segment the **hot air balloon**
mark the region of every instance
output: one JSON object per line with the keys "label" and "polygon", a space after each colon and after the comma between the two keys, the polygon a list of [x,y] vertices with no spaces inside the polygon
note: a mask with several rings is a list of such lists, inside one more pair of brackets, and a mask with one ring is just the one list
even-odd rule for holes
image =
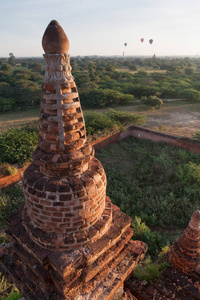
{"label": "hot air balloon", "polygon": [[127,43],[124,43],[124,46],[127,46]]}
{"label": "hot air balloon", "polygon": [[140,40],[142,44],[144,42],[144,38],[142,38]]}
{"label": "hot air balloon", "polygon": [[150,39],[149,42],[151,45],[153,43],[153,39]]}

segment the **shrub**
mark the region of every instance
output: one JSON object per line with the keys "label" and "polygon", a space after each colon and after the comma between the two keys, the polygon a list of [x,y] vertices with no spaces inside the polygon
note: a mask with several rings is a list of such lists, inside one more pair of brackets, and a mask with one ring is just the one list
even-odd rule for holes
{"label": "shrub", "polygon": [[120,122],[121,124],[126,125],[133,123],[136,125],[143,125],[145,122],[145,116],[143,116],[135,114],[128,112],[122,111],[118,111],[111,109],[106,113],[112,120],[115,120],[116,122]]}
{"label": "shrub", "polygon": [[188,75],[192,75],[194,73],[194,69],[190,67],[191,68],[185,68],[185,74]]}
{"label": "shrub", "polygon": [[0,209],[1,213],[0,218],[0,224],[1,226],[5,224],[6,220],[5,220],[8,215],[15,211],[25,203],[24,196],[21,183],[19,183],[11,187],[0,190]]}
{"label": "shrub", "polygon": [[[108,183],[107,188],[107,194],[115,204],[119,205],[123,211],[132,217],[137,216],[141,218],[142,222],[145,222],[148,227],[168,229],[170,224],[170,229],[184,228],[187,226],[193,212],[199,208],[199,202],[200,194],[199,183],[196,178],[191,173],[191,167],[189,162],[199,165],[200,161],[199,155],[191,152],[185,152],[183,155],[183,150],[177,149],[164,143],[154,143],[150,141],[137,139],[130,137],[101,150],[97,151],[96,156],[104,166],[107,176]],[[165,232],[159,235],[153,231],[151,235],[145,234],[146,241],[151,240],[152,244],[159,243],[159,247],[163,247],[164,237],[170,245],[171,233],[169,235]]]}
{"label": "shrub", "polygon": [[11,111],[9,110],[14,110],[15,106],[15,100],[11,98],[7,98],[3,97],[0,96],[0,111],[2,112]]}
{"label": "shrub", "polygon": [[1,66],[1,70],[8,71],[12,70],[12,67],[7,63],[3,63]]}
{"label": "shrub", "polygon": [[140,217],[135,216],[135,217],[132,222],[133,232],[133,238],[137,240],[140,240],[148,244],[148,251],[147,253],[153,258],[157,258],[162,248],[163,250],[162,254],[164,251],[163,247],[168,249],[168,245],[172,243],[177,237],[178,236],[174,235],[169,236],[168,233],[161,233],[157,231],[151,231],[149,227],[143,222],[142,221]]}
{"label": "shrub", "polygon": [[120,104],[121,105],[132,103],[134,100],[134,96],[129,94],[124,94],[118,91],[110,89],[93,89],[88,93],[84,93],[81,95],[81,99],[84,106],[92,108],[93,107],[101,107],[99,108],[110,106],[112,105],[115,106]]}
{"label": "shrub", "polygon": [[17,169],[15,166],[12,166],[7,163],[4,163],[0,165],[0,174],[4,176],[11,175],[12,175],[16,174],[18,170]]}
{"label": "shrub", "polygon": [[133,71],[137,71],[137,66],[133,64],[132,64],[130,65],[129,66],[129,70]]}
{"label": "shrub", "polygon": [[110,129],[115,125],[115,122],[108,116],[106,114],[93,112],[89,112],[85,114],[85,121],[88,135],[93,135],[93,134],[98,132],[99,131],[103,132],[102,131]]}
{"label": "shrub", "polygon": [[142,281],[146,281],[148,283],[152,283],[158,279],[159,279],[162,274],[162,273],[167,266],[168,268],[169,264],[166,262],[151,262],[153,261],[149,258],[148,257],[145,261],[136,266],[135,270],[134,271],[134,277]]}
{"label": "shrub", "polygon": [[148,98],[146,97],[142,97],[142,99],[141,99],[144,104],[154,107],[159,108],[161,108],[163,104],[163,101],[159,98],[156,96],[149,96]]}
{"label": "shrub", "polygon": [[15,286],[14,286],[10,293],[9,293],[5,299],[6,300],[17,300],[22,298],[22,295],[21,294]]}
{"label": "shrub", "polygon": [[37,145],[38,141],[38,136],[36,131],[30,129],[24,128],[22,129],[10,129],[1,135],[0,136],[0,163],[2,163],[6,162],[11,164],[18,163],[22,163],[28,160],[32,159],[32,153],[35,149]]}
{"label": "shrub", "polygon": [[200,101],[200,91],[190,88],[186,89],[185,89],[179,92],[178,96],[181,98],[183,98],[192,102],[196,102]]}
{"label": "shrub", "polygon": [[127,125],[131,123],[138,124],[144,124],[145,120],[144,116],[137,115],[127,112],[116,111],[112,109],[111,108],[108,112],[104,113],[90,112],[86,112],[85,115],[85,119],[87,132],[90,136],[91,135],[100,131],[101,132],[115,129],[115,131],[121,129],[119,128],[123,128],[124,125]]}
{"label": "shrub", "polygon": [[135,75],[135,76],[144,77],[148,76],[148,72],[144,71],[138,71]]}

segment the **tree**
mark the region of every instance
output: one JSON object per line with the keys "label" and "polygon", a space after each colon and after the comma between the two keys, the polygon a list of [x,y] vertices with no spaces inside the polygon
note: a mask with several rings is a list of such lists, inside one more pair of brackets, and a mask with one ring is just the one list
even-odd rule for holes
{"label": "tree", "polygon": [[13,110],[15,105],[15,100],[11,98],[7,98],[3,97],[0,96],[0,111],[3,112],[11,110]]}
{"label": "tree", "polygon": [[90,81],[98,83],[100,80],[100,79],[99,75],[93,72],[91,72],[89,73],[90,79]]}
{"label": "tree", "polygon": [[8,98],[12,96],[13,94],[13,90],[9,83],[5,82],[0,82],[0,96],[3,97]]}
{"label": "tree", "polygon": [[72,72],[76,72],[77,70],[77,64],[75,59],[71,59],[70,64],[72,68]]}
{"label": "tree", "polygon": [[144,104],[154,107],[159,108],[161,108],[163,104],[163,101],[159,98],[156,96],[150,96],[147,98],[148,97],[144,97],[141,99]]}
{"label": "tree", "polygon": [[30,70],[18,69],[16,70],[14,70],[13,75],[16,78],[20,80],[21,79],[25,80],[30,79],[31,75],[31,71]]}
{"label": "tree", "polygon": [[26,62],[22,62],[21,65],[23,67],[27,67],[28,65],[28,63]]}
{"label": "tree", "polygon": [[36,62],[31,64],[30,64],[28,68],[34,70],[36,72],[41,73],[43,69],[43,67],[40,63]]}
{"label": "tree", "polygon": [[183,98],[192,102],[196,102],[200,101],[200,91],[194,90],[196,89],[189,88],[187,89],[185,89],[179,93],[179,97]]}
{"label": "tree", "polygon": [[110,64],[106,67],[106,71],[110,72],[114,72],[115,71],[115,67],[111,64]]}
{"label": "tree", "polygon": [[133,64],[132,63],[129,67],[129,70],[133,71],[137,71],[137,66]]}
{"label": "tree", "polygon": [[126,104],[132,103],[134,100],[134,96],[129,94],[124,94],[118,91],[110,89],[93,89],[95,90],[91,90],[88,94],[84,95],[81,97],[83,105],[85,105],[87,107],[100,107],[115,106],[121,104],[121,105]]}
{"label": "tree", "polygon": [[82,84],[81,85],[79,89],[79,93],[81,94],[84,93],[86,94],[90,92],[90,91],[98,88],[97,84],[93,82],[86,82]]}
{"label": "tree", "polygon": [[23,80],[25,81],[20,81],[15,84],[14,89],[14,94],[16,101],[17,106],[22,108],[24,107],[36,105],[40,103],[40,96],[41,92],[40,87],[36,82],[32,82],[28,80]]}
{"label": "tree", "polygon": [[3,63],[1,66],[1,70],[8,71],[9,71],[13,68],[7,63]]}
{"label": "tree", "polygon": [[16,65],[16,60],[14,56],[11,56],[10,58],[9,56],[8,63],[12,66]]}
{"label": "tree", "polygon": [[9,53],[9,57],[10,56],[8,60],[8,63],[12,66],[14,66],[16,64],[16,60],[14,54],[13,53]]}
{"label": "tree", "polygon": [[185,68],[185,74],[188,75],[192,75],[194,73],[194,69],[192,68]]}

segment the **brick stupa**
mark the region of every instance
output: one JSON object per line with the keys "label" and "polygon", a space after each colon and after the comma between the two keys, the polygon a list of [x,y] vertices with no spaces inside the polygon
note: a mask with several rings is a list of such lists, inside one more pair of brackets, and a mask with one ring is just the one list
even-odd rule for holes
{"label": "brick stupa", "polygon": [[135,280],[134,277],[128,279],[125,283],[125,287],[139,300],[149,300],[154,299],[159,300],[167,300],[171,299],[180,300],[195,300],[200,299],[200,211],[198,210],[193,213],[188,226],[178,239],[173,244],[170,250],[166,255],[166,260],[170,261],[170,266],[166,267],[159,279],[151,283]]}
{"label": "brick stupa", "polygon": [[186,273],[193,273],[198,272],[196,273],[200,274],[200,211],[198,210],[193,213],[193,214],[190,221],[188,226],[184,232],[182,234],[173,244],[171,249],[169,253],[169,260],[171,265],[176,269],[181,272]]}
{"label": "brick stupa", "polygon": [[94,151],[91,145],[87,143],[85,125],[77,89],[71,73],[68,38],[57,21],[51,21],[44,34],[42,43],[45,53],[45,75],[42,93],[40,116],[39,143],[33,154],[33,163],[25,170],[23,184],[26,203],[24,207],[16,213],[8,217],[8,226],[7,235],[12,244],[6,255],[1,260],[1,265],[7,275],[15,284],[27,300],[71,299],[75,300],[114,299],[128,299],[124,292],[123,283],[138,261],[143,258],[147,245],[139,241],[132,241],[131,218],[125,214],[106,197],[106,174],[101,164],[94,156]]}

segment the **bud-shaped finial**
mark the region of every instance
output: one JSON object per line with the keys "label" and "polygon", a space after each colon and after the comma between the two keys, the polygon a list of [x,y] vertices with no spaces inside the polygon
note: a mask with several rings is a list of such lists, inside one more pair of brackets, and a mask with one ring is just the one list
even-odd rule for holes
{"label": "bud-shaped finial", "polygon": [[192,216],[190,221],[189,226],[191,229],[196,230],[198,231],[200,228],[200,210],[198,210],[194,212]]}
{"label": "bud-shaped finial", "polygon": [[46,54],[67,54],[69,50],[69,41],[64,31],[61,26],[56,20],[52,20],[47,27],[43,36],[42,41],[42,45],[44,50]]}

